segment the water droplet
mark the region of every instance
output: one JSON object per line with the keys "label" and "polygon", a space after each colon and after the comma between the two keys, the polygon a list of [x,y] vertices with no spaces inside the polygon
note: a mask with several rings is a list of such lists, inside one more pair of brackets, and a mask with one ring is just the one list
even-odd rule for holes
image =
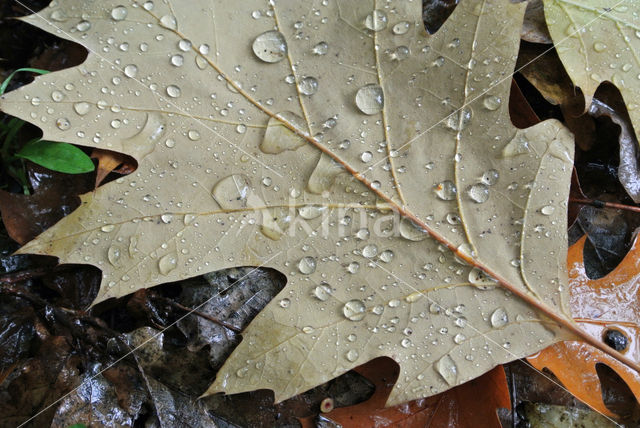
{"label": "water droplet", "polygon": [[506,311],[504,308],[500,307],[493,312],[490,318],[491,325],[495,328],[499,328],[502,327],[508,323],[508,316]]}
{"label": "water droplet", "polygon": [[91,24],[89,21],[83,20],[76,25],[76,29],[79,31],[83,32],[87,31],[91,28]]}
{"label": "water droplet", "polygon": [[57,9],[52,12],[50,16],[51,20],[59,22],[62,22],[67,20],[67,16],[63,10]]}
{"label": "water droplet", "polygon": [[306,256],[301,259],[298,264],[298,268],[301,273],[307,275],[309,275],[315,272],[316,268],[316,259],[312,257],[308,256]]}
{"label": "water droplet", "polygon": [[528,154],[531,150],[528,139],[524,135],[520,134],[514,137],[502,150],[502,156],[506,158],[520,155],[524,154]]}
{"label": "water droplet", "polygon": [[176,98],[180,96],[181,95],[181,91],[179,87],[175,85],[169,85],[168,87],[167,85],[166,91],[167,95],[173,98]]}
{"label": "water droplet", "polygon": [[401,346],[405,348],[406,348],[410,347],[412,343],[410,339],[408,338],[403,338],[401,341]]}
{"label": "water droplet", "polygon": [[321,42],[317,44],[312,48],[312,52],[316,55],[324,55],[327,53],[328,49],[328,44],[325,42]]}
{"label": "water droplet", "polygon": [[464,107],[459,109],[447,117],[446,126],[451,129],[455,131],[460,131],[464,129],[469,125],[471,121],[473,116],[473,110],[469,107]]}
{"label": "water droplet", "polygon": [[355,262],[351,262],[347,267],[347,271],[352,274],[353,274],[357,273],[360,267],[359,263]]}
{"label": "water droplet", "polygon": [[90,104],[86,102],[78,102],[73,105],[74,110],[78,115],[83,116],[85,115],[89,112],[90,108]]}
{"label": "water droplet", "polygon": [[483,290],[487,290],[495,288],[497,282],[492,278],[488,276],[485,272],[475,266],[469,273],[468,278],[469,282],[476,287]]}
{"label": "water droplet", "polygon": [[290,129],[283,125],[283,121],[287,122],[298,129],[305,129],[306,123],[302,117],[294,113],[287,111],[279,112],[276,117],[271,117],[268,122],[266,131],[261,144],[260,148],[264,153],[271,154],[276,154],[281,153],[286,150],[294,150],[305,145],[305,140],[300,136],[291,131]]}
{"label": "water droplet", "polygon": [[493,185],[497,182],[499,177],[499,173],[498,171],[494,169],[490,169],[483,174],[481,181],[485,184],[489,186]]}
{"label": "water droplet", "polygon": [[308,334],[310,334],[314,332],[315,331],[313,327],[309,326],[306,326],[302,328],[303,333]]}
{"label": "water droplet", "polygon": [[453,339],[454,343],[459,344],[460,344],[466,340],[466,338],[463,334],[459,333],[453,337]]}
{"label": "water droplet", "polygon": [[376,84],[367,84],[359,89],[356,94],[355,101],[356,105],[364,114],[371,115],[379,113],[384,108],[384,96],[382,88]]}
{"label": "water droplet", "polygon": [[366,312],[366,305],[360,300],[354,299],[345,303],[343,307],[343,313],[346,318],[352,321],[359,321],[365,318]]}
{"label": "water droplet", "polygon": [[365,27],[370,30],[377,32],[382,30],[387,27],[388,20],[387,16],[385,12],[379,9],[376,9],[366,16],[364,23]]}
{"label": "water droplet", "polygon": [[298,85],[300,92],[304,95],[310,96],[316,93],[318,88],[318,83],[317,79],[311,76],[306,76],[300,80]]}
{"label": "water droplet", "polygon": [[179,54],[176,54],[172,56],[170,61],[173,66],[179,67],[183,65],[184,63],[184,58],[183,56]]}
{"label": "water droplet", "polygon": [[483,183],[477,183],[467,188],[467,193],[470,198],[475,202],[480,204],[486,202],[489,197],[489,189],[487,185]]}
{"label": "water droplet", "polygon": [[51,93],[51,97],[53,101],[57,102],[61,102],[65,97],[65,95],[61,92],[57,90],[55,90]]}
{"label": "water droplet", "polygon": [[365,240],[369,238],[370,234],[369,230],[366,228],[362,228],[358,230],[355,235],[357,239],[361,240]]}
{"label": "water droplet", "polygon": [[112,232],[115,228],[116,227],[112,224],[108,224],[101,227],[101,231],[107,233]]}
{"label": "water droplet", "polygon": [[66,118],[58,118],[56,121],[56,125],[59,129],[64,131],[69,129],[71,126],[70,121]]}
{"label": "water droplet", "polygon": [[186,39],[181,39],[178,43],[178,48],[184,52],[186,52],[190,50],[192,46],[192,42]]}
{"label": "water droplet", "polygon": [[364,247],[362,251],[362,255],[367,258],[371,258],[375,257],[378,253],[378,249],[376,245],[374,244],[369,244]]}
{"label": "water droplet", "polygon": [[607,49],[607,45],[601,42],[595,42],[593,46],[593,49],[597,52],[602,52]]}
{"label": "water droplet", "polygon": [[251,190],[251,184],[247,177],[235,174],[219,180],[214,187],[212,193],[213,197],[223,209],[233,209],[246,208],[249,194]]}
{"label": "water droplet", "polygon": [[400,301],[397,299],[393,299],[388,302],[388,306],[394,308],[398,307],[400,305]]}
{"label": "water droplet", "polygon": [[279,300],[279,306],[283,308],[287,308],[289,307],[291,303],[290,299],[286,298]]}
{"label": "water droplet", "polygon": [[491,111],[493,111],[497,110],[500,106],[502,101],[501,98],[494,95],[486,95],[483,100],[483,104],[485,108]]}
{"label": "water droplet", "polygon": [[360,158],[362,162],[366,163],[370,162],[373,158],[373,154],[369,151],[364,151],[366,152],[361,153]]}
{"label": "water droplet", "polygon": [[268,63],[277,63],[286,57],[288,49],[284,35],[278,31],[272,30],[263,33],[256,37],[253,43],[253,53],[261,60]]}
{"label": "water droplet", "polygon": [[165,28],[172,30],[175,30],[177,27],[177,21],[175,16],[171,15],[165,15],[160,18],[160,25]]}
{"label": "water droplet", "polygon": [[245,377],[248,372],[248,368],[246,367],[245,367],[238,369],[236,372],[236,376],[240,378],[241,378]]}
{"label": "water droplet", "polygon": [[400,223],[399,228],[400,235],[404,238],[411,241],[421,241],[429,237],[428,232],[417,225],[414,222],[407,218],[403,218]]}
{"label": "water droplet", "polygon": [[405,301],[408,303],[413,303],[417,301],[423,297],[424,295],[421,291],[418,291],[414,292],[405,297]]}
{"label": "water droplet", "polygon": [[384,250],[380,255],[379,257],[382,262],[388,263],[392,261],[394,257],[394,252],[391,250]]}
{"label": "water droplet", "polygon": [[130,65],[125,66],[123,70],[123,71],[125,75],[126,76],[130,78],[135,78],[137,74],[138,70],[137,66],[132,64],[128,64]]}
{"label": "water droplet", "polygon": [[356,361],[359,355],[358,351],[354,349],[352,349],[347,352],[346,352],[345,356],[348,361],[352,362]]}
{"label": "water droplet", "polygon": [[200,139],[200,134],[198,131],[194,130],[189,130],[187,134],[188,138],[193,141],[196,141]]}
{"label": "water droplet", "polygon": [[166,213],[161,215],[161,221],[166,224],[170,224],[173,219],[173,215],[171,214]]}
{"label": "water droplet", "polygon": [[236,132],[240,134],[244,134],[245,133],[247,128],[246,125],[242,124],[238,124],[236,127]]}
{"label": "water droplet", "polygon": [[438,360],[434,365],[435,369],[450,386],[454,386],[457,382],[458,372],[457,366],[451,357],[447,354]]}
{"label": "water droplet", "polygon": [[447,201],[456,200],[457,189],[454,183],[450,180],[446,180],[441,182],[434,186],[434,191],[437,197],[443,200]]}
{"label": "water droplet", "polygon": [[176,255],[172,254],[168,254],[159,259],[158,266],[159,272],[163,275],[167,275],[177,267],[177,259]]}
{"label": "water droplet", "polygon": [[117,7],[113,8],[111,12],[111,16],[113,20],[118,21],[124,20],[127,16],[128,12],[127,8],[121,5],[117,6]]}
{"label": "water droplet", "polygon": [[312,295],[314,296],[321,301],[325,301],[328,300],[331,295],[333,291],[332,290],[328,285],[324,284],[321,284],[312,289]]}
{"label": "water droplet", "polygon": [[323,212],[326,211],[325,207],[318,206],[312,205],[307,205],[298,209],[299,216],[303,218],[309,220],[316,218],[322,215]]}
{"label": "water droplet", "polygon": [[543,207],[540,210],[543,215],[549,216],[553,214],[556,208],[550,205],[548,205]]}
{"label": "water droplet", "polygon": [[395,35],[402,35],[407,33],[410,27],[410,23],[406,21],[401,21],[393,26],[392,31]]}
{"label": "water droplet", "polygon": [[176,143],[173,139],[170,138],[165,141],[165,146],[169,148],[171,148],[175,147]]}
{"label": "water droplet", "polygon": [[110,246],[107,252],[107,254],[108,260],[111,265],[116,266],[120,258],[121,254],[120,248],[119,248],[115,246]]}

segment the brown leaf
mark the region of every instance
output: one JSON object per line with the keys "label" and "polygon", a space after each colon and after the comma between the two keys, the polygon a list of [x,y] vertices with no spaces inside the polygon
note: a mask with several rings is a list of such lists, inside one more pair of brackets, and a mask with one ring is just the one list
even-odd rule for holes
{"label": "brown leaf", "polygon": [[102,183],[111,172],[115,172],[124,175],[129,174],[137,169],[137,162],[130,156],[120,153],[108,150],[94,148],[90,157],[98,161],[95,185],[95,189]]}
{"label": "brown leaf", "polygon": [[[609,330],[617,330],[627,338],[627,346],[622,352],[635,361],[640,361],[639,333],[640,301],[638,292],[640,287],[640,274],[637,265],[640,254],[640,244],[636,238],[630,251],[617,268],[605,277],[593,281],[586,276],[583,258],[583,249],[587,238],[584,237],[570,248],[568,255],[571,297],[570,304],[574,318],[581,326],[595,337],[600,338]],[[618,362],[602,352],[582,342],[566,341],[552,346],[527,359],[539,370],[545,368],[551,370],[562,383],[569,390],[578,398],[596,410],[610,416],[616,416],[606,407],[602,397],[602,389],[596,369],[598,363],[605,364],[614,370],[627,384],[637,399],[640,397],[640,378],[637,372]]]}
{"label": "brown leaf", "polygon": [[[374,427],[428,427],[433,428],[444,427],[469,428],[481,427],[486,428],[501,427],[496,411],[497,408],[511,408],[509,392],[504,371],[501,365],[471,381],[440,394],[428,398],[415,400],[407,403],[385,408],[385,404],[399,373],[398,366],[390,358],[379,358],[354,369],[374,383],[376,387],[374,395],[368,400],[357,405],[335,409],[323,416],[347,428]],[[311,427],[311,418],[304,419],[303,427]],[[477,399],[481,396],[482,400]]]}

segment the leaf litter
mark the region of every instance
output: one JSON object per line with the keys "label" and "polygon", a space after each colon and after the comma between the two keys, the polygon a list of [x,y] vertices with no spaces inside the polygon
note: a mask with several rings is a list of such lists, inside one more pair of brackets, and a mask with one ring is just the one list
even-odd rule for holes
{"label": "leaf litter", "polygon": [[[383,105],[389,100],[385,100],[384,96],[380,97],[380,95],[387,95],[386,91],[380,92],[375,88],[373,88],[373,92],[369,89],[367,93],[379,94],[377,95],[367,97],[373,101],[367,101],[366,103],[358,102],[357,95],[354,94],[355,98],[353,102],[354,102],[355,106],[359,109],[361,113],[376,112],[377,106]],[[336,170],[335,165],[331,162],[332,161],[325,156],[324,155],[324,159],[320,158],[320,165],[324,160],[325,168],[316,168],[313,172],[315,173],[317,169],[322,169],[322,174],[319,174],[319,180],[316,180],[319,186],[326,186],[328,182],[330,187],[332,179],[338,181],[343,177],[332,177],[336,174],[330,170]],[[300,260],[297,264],[297,268],[298,272],[304,275],[311,275],[315,272],[317,268],[318,262],[317,258],[313,257],[309,258],[304,257],[300,258]],[[320,92],[317,92],[321,82],[317,78],[313,77],[313,79],[303,79],[305,82],[301,81],[300,90],[303,95],[305,91],[310,93],[309,97],[313,97]],[[385,19],[380,18],[380,15],[376,13],[371,14],[370,25],[367,25],[366,18],[364,23],[365,27],[370,28],[373,32],[378,26],[385,25],[383,22],[381,25],[380,21],[384,21]],[[466,114],[458,114],[458,123],[457,127],[462,129],[452,129],[455,131],[460,131],[464,129],[468,124],[467,120],[469,120],[468,112],[462,112]],[[485,193],[485,189],[480,186],[479,191],[470,190],[467,194],[472,200],[475,200],[474,195],[476,195],[478,199],[483,200]],[[171,94],[179,95],[175,98],[180,98],[182,95],[182,90],[176,84],[176,88],[181,92],[176,91],[173,87],[169,89],[169,86],[167,86],[167,90],[166,92],[169,97],[173,97]],[[300,210],[300,215],[313,216],[315,211],[313,204],[309,204],[311,207],[311,209],[305,209],[309,207],[306,205],[300,208],[305,208],[304,210]],[[186,131],[184,135],[192,141],[197,141],[202,134],[198,131],[195,133],[188,131]],[[360,308],[359,304],[355,303],[353,305],[349,305],[350,311],[351,309],[353,314],[352,316],[356,318],[360,317]],[[375,155],[374,152],[368,151],[370,152],[363,152],[360,156],[360,160],[364,162],[368,159],[374,160],[373,159]],[[165,15],[160,18],[160,23],[165,24],[169,26],[164,28],[172,29],[174,22],[171,17],[164,19]],[[376,209],[383,211],[391,205],[393,208],[393,204],[389,204],[387,201],[387,207],[379,202],[375,204]],[[264,215],[264,210],[260,207],[250,206],[250,208],[261,213],[262,215],[262,221],[265,222],[264,219],[269,217]],[[233,183],[237,188],[239,183],[241,188],[247,183],[241,179],[234,178]],[[175,262],[170,258],[168,259],[163,259],[169,264],[167,265],[170,269],[169,272],[171,272]],[[370,254],[377,254],[378,250],[371,247],[370,246],[366,252]],[[501,103],[501,99],[499,102],[493,99],[487,103],[491,106]],[[312,49],[315,51],[322,52],[324,48],[322,44],[314,45],[315,46],[321,45],[316,49]],[[496,320],[504,319],[502,313],[495,316],[495,321]],[[224,209],[230,209],[224,207],[224,202],[218,201],[216,198],[216,202]],[[137,69],[135,72],[133,68],[129,68],[129,74],[135,74],[139,71]],[[308,187],[307,191],[313,188],[312,184],[313,180],[309,180]],[[326,288],[323,287],[319,289],[317,287],[313,289],[315,290],[319,290],[319,292],[326,291]],[[238,124],[236,128],[236,132],[238,129],[246,131],[247,130]],[[407,233],[407,235],[412,237],[419,236],[421,234],[410,233],[412,234]],[[333,122],[330,120],[326,120],[328,121],[323,122],[323,126],[328,123],[330,126]],[[164,145],[169,148],[173,148],[169,146],[176,143],[174,141]],[[175,62],[180,63],[179,59],[174,59],[173,57],[171,58],[172,64]],[[437,196],[440,189],[436,186],[434,192]],[[449,121],[452,127],[456,128],[456,125],[454,121]],[[374,191],[379,190],[376,185],[369,189]],[[208,49],[201,46],[197,49],[200,53],[201,48],[206,51]],[[442,186],[442,189],[447,189],[451,190],[451,187],[447,186]],[[119,16],[121,15],[117,15],[122,12],[119,8],[115,15]],[[123,70],[123,74],[127,75],[126,66]],[[402,56],[402,50],[398,50],[395,54],[399,53]],[[267,226],[273,226],[273,224],[269,225],[269,221],[266,220]],[[350,264],[345,267],[348,271],[348,268],[353,266]],[[394,166],[391,167],[392,176],[393,176]],[[464,256],[464,251],[460,249],[459,256],[461,252]],[[158,265],[160,268],[160,262],[162,259],[161,257],[159,262],[158,260]],[[403,21],[399,28],[404,27]],[[471,116],[471,121],[476,119],[472,116]],[[271,183],[273,182],[273,177],[267,177],[272,180]],[[363,247],[362,250],[363,254],[366,247]],[[303,135],[299,135],[297,138],[304,137]],[[239,88],[235,88],[232,83],[232,87],[237,90]],[[261,184],[266,185],[264,180]],[[360,88],[364,88],[368,85],[365,85]],[[305,192],[305,199],[308,195]],[[407,232],[407,228],[405,227],[404,231]],[[455,160],[455,162],[460,162],[460,160]],[[403,195],[399,192],[398,192],[399,196]],[[487,201],[484,201],[479,203],[482,204]],[[164,222],[165,218],[160,218]],[[289,299],[289,304],[291,304],[291,299]],[[112,13],[111,17],[115,19]],[[379,110],[382,112],[385,110],[381,109]],[[295,141],[295,137],[291,139]],[[327,174],[327,170],[331,171]],[[165,22],[163,23],[162,20],[163,18]],[[305,273],[306,270],[310,273]],[[497,323],[502,322],[500,321],[496,321]],[[331,46],[330,43],[326,45]],[[394,29],[394,34],[395,34],[395,26]],[[197,58],[196,60],[196,66],[197,64]],[[300,133],[304,135],[304,132]],[[477,186],[475,190],[478,190]],[[103,233],[109,233],[108,231]],[[115,7],[112,11],[116,9]],[[397,31],[402,31],[401,29]],[[329,134],[331,132],[326,132]],[[236,209],[235,207],[231,209]],[[371,158],[368,156],[371,155]],[[490,317],[493,319],[494,317]],[[475,112],[475,110],[472,111]],[[447,194],[446,193],[441,194]],[[162,217],[162,215],[159,216]],[[406,221],[405,224],[406,227]],[[109,229],[109,227],[106,228]],[[408,230],[411,231],[411,229]]]}

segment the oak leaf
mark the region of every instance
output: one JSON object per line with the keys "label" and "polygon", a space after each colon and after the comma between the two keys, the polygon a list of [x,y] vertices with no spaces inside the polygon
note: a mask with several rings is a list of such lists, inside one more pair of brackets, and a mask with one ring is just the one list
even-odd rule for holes
{"label": "oak leaf", "polygon": [[[635,361],[640,361],[640,345],[637,340],[640,335],[640,299],[638,291],[640,284],[640,274],[637,269],[640,244],[637,237],[628,253],[616,269],[604,277],[594,280],[588,278],[585,270],[583,254],[586,236],[571,246],[568,253],[570,300],[571,310],[576,321],[595,338],[603,340],[607,332],[615,331],[617,337],[623,340],[620,335],[626,338],[625,354]],[[616,416],[613,412],[607,408],[603,400],[601,383],[596,368],[597,364],[605,364],[617,373],[624,381],[637,399],[640,398],[640,380],[636,372],[603,352],[582,342],[566,341],[554,345],[527,359],[538,370],[546,368],[552,372],[571,393],[597,411],[608,416]]]}
{"label": "oak leaf", "polygon": [[91,52],[83,65],[37,78],[33,84],[3,96],[0,105],[4,111],[39,124],[46,139],[126,153],[138,161],[138,170],[83,196],[80,208],[24,247],[21,252],[55,255],[64,263],[94,264],[104,272],[96,303],[144,288],[232,266],[266,266],[278,269],[289,277],[287,286],[251,323],[208,392],[234,393],[263,388],[273,389],[279,402],[381,355],[400,363],[400,376],[386,404],[390,405],[438,393],[476,377],[502,363],[531,354],[563,338],[559,326],[599,345],[575,326],[566,307],[566,209],[573,154],[572,136],[558,121],[550,120],[520,131],[510,123],[507,102],[525,4],[501,0],[464,0],[433,37],[424,31],[419,1],[222,1],[105,1],[59,0],[24,21],[84,45]]}

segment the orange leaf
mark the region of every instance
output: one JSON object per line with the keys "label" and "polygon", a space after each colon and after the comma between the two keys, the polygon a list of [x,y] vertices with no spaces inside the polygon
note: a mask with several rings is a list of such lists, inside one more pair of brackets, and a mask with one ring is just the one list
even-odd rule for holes
{"label": "orange leaf", "polygon": [[96,189],[108,175],[110,172],[117,172],[121,174],[128,174],[134,171],[137,166],[135,160],[129,156],[124,154],[102,149],[93,149],[90,157],[98,160],[96,179],[95,185]]}
{"label": "orange leaf", "polygon": [[[615,270],[604,277],[593,281],[587,277],[584,265],[583,252],[586,236],[569,248],[568,257],[570,295],[570,305],[573,317],[580,326],[595,337],[602,338],[606,331],[612,329],[618,330],[626,336],[628,343],[623,353],[635,361],[640,361],[639,325],[640,317],[640,241],[636,239],[627,255]],[[637,399],[640,398],[640,377],[637,372],[618,362],[602,352],[582,342],[566,341],[547,348],[527,360],[538,369],[546,368],[553,372],[566,388],[579,399],[604,415],[615,416],[605,405],[602,399],[602,390],[596,370],[596,363],[604,363],[615,371],[627,384]]]}
{"label": "orange leaf", "polygon": [[[374,383],[377,388],[370,399],[356,405],[336,409],[323,415],[346,428],[385,427],[403,428],[418,427],[436,428],[441,427],[470,428],[480,427],[487,428],[500,428],[501,425],[495,409],[511,407],[507,382],[503,367],[499,366],[479,377],[443,393],[428,398],[420,399],[392,407],[384,408],[385,403],[398,376],[398,365],[388,358],[378,358],[355,369],[359,373]],[[302,421],[304,428],[314,426],[310,417]]]}

